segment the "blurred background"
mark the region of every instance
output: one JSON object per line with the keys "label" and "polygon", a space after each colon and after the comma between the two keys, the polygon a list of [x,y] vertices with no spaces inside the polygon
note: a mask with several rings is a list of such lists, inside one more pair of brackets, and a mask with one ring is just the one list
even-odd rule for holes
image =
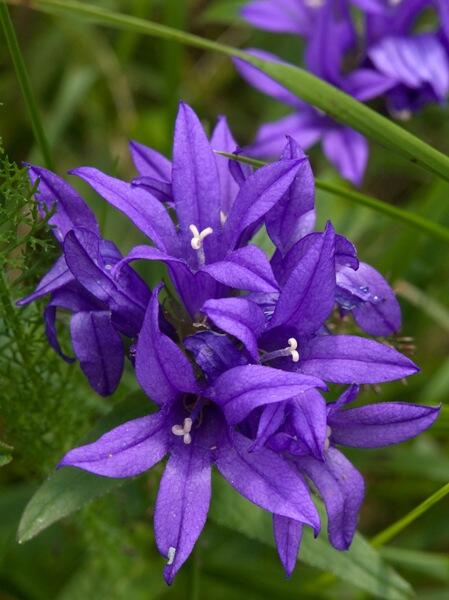
{"label": "blurred background", "polygon": [[[184,569],[171,589],[166,588],[161,575],[163,561],[153,545],[151,520],[158,470],[98,499],[22,546],[14,538],[23,508],[39,484],[51,473],[64,451],[80,442],[93,426],[124,400],[144,405],[130,372],[112,398],[100,399],[89,390],[76,365],[66,366],[46,347],[41,322],[42,304],[11,315],[10,304],[34,286],[58,252],[47,229],[38,229],[29,237],[31,213],[22,176],[10,163],[41,162],[4,37],[0,41],[0,135],[9,160],[2,158],[0,248],[14,249],[2,267],[5,282],[0,333],[0,465],[0,537],[0,600],[157,599],[191,598],[191,578],[200,578],[194,597],[221,599],[296,598],[366,598],[372,595],[300,562],[293,577],[286,581],[273,547],[210,521],[200,541],[194,564]],[[288,113],[284,106],[250,88],[236,73],[229,59],[132,33],[111,30],[69,17],[44,15],[23,7],[11,7],[11,14],[43,117],[58,175],[80,165],[91,165],[126,179],[134,174],[126,145],[132,138],[170,155],[174,119],[180,97],[192,105],[209,130],[219,114],[225,114],[239,144],[250,143],[259,125]],[[319,229],[330,218],[337,230],[356,243],[361,259],[378,268],[398,290],[404,314],[402,335],[413,337],[414,359],[423,371],[406,384],[386,384],[378,391],[366,389],[363,401],[379,399],[444,404],[449,397],[449,247],[373,211],[320,192],[316,198]],[[449,480],[449,414],[444,406],[441,420],[426,434],[399,447],[350,453],[350,457],[367,479],[367,494],[359,529],[368,539],[395,521]],[[97,0],[91,4],[154,20],[238,47],[255,46],[269,50],[294,63],[301,63],[302,47],[298,38],[255,31],[238,18],[239,0]],[[380,551],[384,557],[414,588],[419,600],[449,599],[449,499],[440,502]],[[449,226],[449,186],[372,143],[371,156],[362,191]],[[143,239],[128,221],[73,178],[69,178],[96,211],[105,238],[114,239],[124,252]],[[445,153],[449,152],[449,108],[432,106],[404,126]],[[338,177],[317,149],[309,153],[316,176],[337,182]],[[152,285],[165,274],[159,266],[138,267]],[[22,363],[19,333],[31,358],[32,373]]]}

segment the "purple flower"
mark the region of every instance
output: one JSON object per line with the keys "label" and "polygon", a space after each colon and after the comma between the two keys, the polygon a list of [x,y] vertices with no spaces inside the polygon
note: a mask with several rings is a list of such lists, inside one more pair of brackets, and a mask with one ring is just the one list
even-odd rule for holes
{"label": "purple flower", "polygon": [[[306,478],[312,482],[325,504],[328,517],[328,535],[331,543],[337,550],[345,550],[350,546],[357,526],[358,516],[364,497],[364,484],[363,477],[336,447],[340,445],[359,448],[377,448],[399,443],[414,437],[430,427],[440,412],[440,407],[414,405],[400,402],[379,403],[346,409],[346,405],[356,399],[359,390],[357,386],[350,386],[337,401],[326,406],[323,400],[320,406],[319,419],[315,414],[314,425],[314,443],[319,443],[320,455],[311,451],[304,429],[304,415],[301,424],[296,415],[311,403],[313,399],[310,395],[319,396],[318,392],[305,392],[302,404],[299,409],[293,400],[282,407],[283,411],[270,435],[263,438],[263,447],[268,447],[292,461]],[[281,560],[289,574],[295,564],[301,537],[302,524],[285,518],[280,522],[274,521],[275,532],[279,529],[276,539]],[[294,536],[294,543],[287,545],[285,541],[289,530]],[[265,413],[261,414],[259,426],[265,419]],[[257,453],[259,446],[252,446]]]}
{"label": "purple flower", "polygon": [[[158,413],[126,423],[107,433],[94,443],[69,451],[58,466],[73,466],[107,477],[131,477],[148,470],[168,453],[169,457],[160,485],[155,511],[155,536],[158,549],[167,559],[164,575],[167,582],[171,583],[176,573],[188,557],[205,524],[211,495],[211,469],[214,464],[226,480],[250,501],[275,514],[312,527],[316,535],[319,530],[319,517],[303,478],[294,465],[270,449],[263,448],[256,454],[249,452],[251,441],[238,431],[228,426],[215,399],[220,392],[219,384],[209,385],[196,380],[190,362],[174,341],[159,329],[159,286],[154,292],[148,306],[136,353],[136,373],[141,386],[160,407]],[[315,387],[324,387],[319,379],[297,373],[288,374],[269,367],[234,364],[231,352],[227,373],[232,381],[232,396],[256,405],[258,396],[264,394],[275,402]],[[220,343],[220,360],[227,356]],[[209,349],[214,347],[213,339],[208,339]]]}
{"label": "purple flower", "polygon": [[[280,160],[253,173],[236,166],[229,170],[226,158],[216,157],[197,117],[190,107],[181,103],[176,122],[172,164],[153,150],[136,143],[131,143],[131,152],[141,176],[130,185],[90,167],[77,168],[72,172],[85,180],[111,204],[126,214],[153,242],[156,246],[136,246],[114,272],[119,272],[122,265],[136,259],[159,260],[166,263],[179,295],[191,316],[195,315],[207,299],[227,295],[230,287],[256,292],[270,292],[278,290],[267,259],[261,250],[246,243],[266,219],[275,236],[281,236],[285,245],[290,246],[314,226],[313,196],[308,193],[313,182],[307,159],[303,153],[291,154],[288,149]],[[224,150],[235,150],[235,144],[223,118],[213,133],[212,143]],[[296,218],[286,234],[280,233],[286,212]],[[177,227],[163,204],[176,212]],[[301,193],[291,194],[292,187],[297,190],[301,184],[303,188]]]}
{"label": "purple flower", "polygon": [[110,395],[118,385],[123,370],[125,351],[121,335],[134,338],[140,330],[150,293],[148,287],[130,267],[121,270],[119,277],[112,277],[112,268],[124,258],[114,244],[100,237],[98,225],[94,215],[84,201],[72,187],[59,177],[43,168],[33,166],[28,169],[32,183],[39,182],[36,198],[41,214],[55,210],[49,221],[56,238],[61,244],[63,254],[40,282],[33,293],[19,301],[17,305],[22,306],[50,294],[50,299],[44,311],[45,328],[50,345],[66,360],[70,362],[74,359],[66,356],[60,347],[56,329],[56,309],[69,310],[72,314],[70,325],[73,350],[91,386],[101,395]]}

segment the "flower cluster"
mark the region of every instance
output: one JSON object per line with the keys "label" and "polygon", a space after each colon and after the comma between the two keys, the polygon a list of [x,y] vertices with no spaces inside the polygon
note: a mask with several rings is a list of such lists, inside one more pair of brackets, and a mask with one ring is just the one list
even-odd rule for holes
{"label": "flower cluster", "polygon": [[[255,26],[270,31],[296,34],[305,39],[305,63],[308,70],[359,100],[364,102],[384,95],[392,117],[404,120],[428,103],[442,103],[449,93],[449,3],[445,0],[254,0],[242,8],[242,17]],[[261,91],[294,108],[294,112],[279,121],[262,126],[249,152],[256,156],[269,157],[278,155],[286,132],[292,135],[305,149],[319,141],[327,158],[345,178],[357,185],[361,183],[368,159],[368,141],[357,132],[345,126],[340,125],[316,109],[298,100],[295,96],[250,65],[238,60],[235,65],[248,82]],[[437,13],[438,28],[429,30],[420,21],[430,7]],[[362,32],[357,30],[352,5],[361,10]],[[280,60],[274,56],[259,50],[252,50],[263,58]]]}
{"label": "flower cluster", "polygon": [[[344,314],[369,335],[386,336],[400,329],[400,309],[391,288],[377,271],[358,260],[355,247],[328,224],[323,232],[315,232],[314,182],[307,156],[290,137],[279,160],[257,170],[214,154],[213,148],[233,152],[237,148],[224,118],[220,119],[209,141],[194,111],[181,103],[176,123],[172,162],[151,149],[133,141],[131,151],[139,176],[128,184],[87,166],[72,171],[128,217],[154,244],[140,245],[123,258],[113,243],[100,238],[96,220],[86,204],[68,184],[43,168],[30,167],[31,180],[40,179],[36,198],[43,211],[54,209],[50,222],[63,251],[61,257],[23,304],[50,293],[45,317],[50,344],[61,354],[54,325],[57,307],[73,312],[70,325],[73,349],[90,384],[99,394],[111,394],[120,380],[126,353],[141,387],[158,409],[149,415],[120,425],[93,443],[70,450],[58,466],[72,466],[106,477],[132,477],[144,472],[168,455],[156,502],[154,523],[157,548],[167,559],[164,576],[169,584],[192,550],[205,524],[211,495],[212,466],[244,497],[271,513],[279,555],[288,575],[294,568],[304,525],[319,533],[320,519],[309,488],[311,481],[327,507],[329,542],[342,551],[351,544],[364,494],[363,477],[336,447],[343,446],[370,448],[389,445],[414,437],[432,424],[440,409],[397,402],[346,407],[357,398],[360,384],[373,384],[405,378],[417,372],[416,364],[392,347],[363,336],[339,334],[335,328]],[[164,261],[171,281],[151,291],[129,265],[137,260]],[[262,250],[249,242],[263,226],[277,248],[270,261]],[[346,384],[336,402],[326,403],[327,384]],[[160,302],[166,292],[171,302]]]}

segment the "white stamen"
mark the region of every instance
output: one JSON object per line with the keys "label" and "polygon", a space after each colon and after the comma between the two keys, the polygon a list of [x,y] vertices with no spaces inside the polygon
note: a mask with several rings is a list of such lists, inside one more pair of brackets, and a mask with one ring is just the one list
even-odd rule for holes
{"label": "white stamen", "polygon": [[185,418],[183,424],[184,425],[174,424],[171,430],[175,436],[182,436],[184,444],[190,444],[192,439],[190,434],[192,427],[193,422],[191,418]]}
{"label": "white stamen", "polygon": [[297,363],[300,359],[300,355],[297,349],[298,347],[298,343],[296,339],[292,337],[288,339],[288,347],[268,353],[264,354],[259,360],[263,363],[278,358],[285,357],[290,355],[293,362]]}
{"label": "white stamen", "polygon": [[210,227],[205,228],[200,232],[197,227],[193,223],[189,227],[193,237],[192,236],[191,245],[194,250],[198,251],[202,248],[203,244],[203,240],[209,235],[213,233],[213,229]]}
{"label": "white stamen", "polygon": [[289,338],[288,343],[290,350],[290,352],[293,362],[299,362],[300,358],[299,353],[297,350],[298,344],[296,339],[294,338]]}
{"label": "white stamen", "polygon": [[312,8],[319,8],[323,6],[324,4],[324,0],[305,0],[304,2],[307,7]]}
{"label": "white stamen", "polygon": [[389,0],[389,2],[390,6],[395,7],[399,5],[402,1],[403,0]]}
{"label": "white stamen", "polygon": [[167,563],[168,566],[172,565],[174,561],[176,553],[176,548],[174,547],[169,547],[167,555],[168,560]]}
{"label": "white stamen", "polygon": [[227,214],[222,211],[220,211],[220,222],[222,226],[226,223],[227,219]]}

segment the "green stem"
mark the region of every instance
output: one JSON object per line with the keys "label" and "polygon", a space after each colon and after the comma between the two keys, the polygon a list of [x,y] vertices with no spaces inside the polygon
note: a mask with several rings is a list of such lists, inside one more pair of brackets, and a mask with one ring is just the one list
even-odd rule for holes
{"label": "green stem", "polygon": [[206,50],[217,52],[233,58],[239,58],[254,66],[279,83],[299,98],[323,111],[335,120],[350,126],[388,149],[401,155],[413,163],[449,181],[449,158],[401,127],[340,90],[302,69],[289,64],[271,61],[262,59],[242,50],[144,19],[122,14],[74,0],[18,0],[14,0],[38,10],[60,15],[84,17],[101,24],[177,42]]}
{"label": "green stem", "polygon": [[11,18],[9,14],[7,6],[4,0],[0,0],[0,19],[19,83],[25,103],[27,107],[35,139],[40,149],[45,165],[53,171],[54,167],[48,142],[44,132],[44,129],[27,70],[20,48]]}
{"label": "green stem", "polygon": [[[417,214],[397,207],[388,203],[343,186],[335,184],[319,179],[315,179],[315,184],[317,188],[323,191],[364,206],[390,217],[444,242],[449,244],[449,228],[438,224]],[[241,155],[219,151],[215,152],[224,157],[257,167],[265,166],[266,162]]]}
{"label": "green stem", "polygon": [[429,497],[402,518],[378,534],[371,540],[371,544],[375,547],[380,547],[384,545],[406,528],[410,524],[426,512],[449,493],[449,483],[447,483],[436,492]]}

